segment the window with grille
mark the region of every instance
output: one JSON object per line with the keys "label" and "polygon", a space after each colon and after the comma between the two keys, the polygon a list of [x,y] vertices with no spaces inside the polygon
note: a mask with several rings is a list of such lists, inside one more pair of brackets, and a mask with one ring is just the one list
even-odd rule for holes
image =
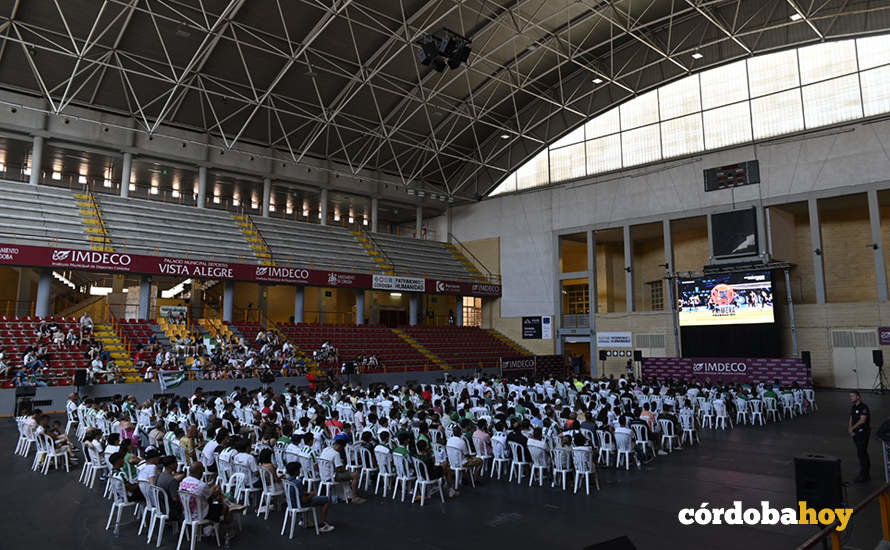
{"label": "window with grille", "polygon": [[463,320],[464,326],[472,326],[481,327],[482,323],[482,299],[477,297],[465,296],[463,299]]}
{"label": "window with grille", "polygon": [[651,310],[654,311],[664,311],[664,296],[663,281],[659,280],[646,283],[647,284],[649,291]]}
{"label": "window with grille", "polygon": [[589,314],[589,293],[587,284],[581,284],[579,285],[567,285],[563,287],[565,300],[565,307],[564,314]]}

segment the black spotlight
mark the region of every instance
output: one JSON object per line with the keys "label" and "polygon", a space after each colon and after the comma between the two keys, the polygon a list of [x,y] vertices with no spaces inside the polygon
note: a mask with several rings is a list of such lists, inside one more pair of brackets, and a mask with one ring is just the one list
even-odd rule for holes
{"label": "black spotlight", "polygon": [[426,35],[414,42],[421,47],[417,57],[423,65],[432,65],[436,71],[443,72],[446,66],[455,69],[468,60],[471,51],[470,40],[446,28],[442,28],[434,33]]}

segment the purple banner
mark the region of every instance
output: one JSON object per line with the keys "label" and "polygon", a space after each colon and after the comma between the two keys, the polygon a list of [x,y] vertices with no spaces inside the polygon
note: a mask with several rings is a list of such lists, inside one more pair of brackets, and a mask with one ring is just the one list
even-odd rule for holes
{"label": "purple banner", "polygon": [[653,378],[663,379],[667,378],[730,383],[771,383],[777,380],[783,385],[789,385],[795,382],[802,387],[812,387],[812,379],[809,367],[801,359],[753,358],[651,358],[643,358],[641,374],[644,379]]}

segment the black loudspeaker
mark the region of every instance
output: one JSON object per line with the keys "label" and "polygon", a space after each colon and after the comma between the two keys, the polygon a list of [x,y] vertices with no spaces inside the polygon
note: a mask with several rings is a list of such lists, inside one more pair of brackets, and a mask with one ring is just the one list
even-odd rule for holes
{"label": "black loudspeaker", "polygon": [[874,365],[878,367],[882,367],[884,362],[883,357],[883,351],[880,349],[872,350],[873,360]]}
{"label": "black loudspeaker", "polygon": [[599,360],[604,361],[607,359],[607,351],[605,350],[599,350]]}
{"label": "black loudspeaker", "polygon": [[627,536],[622,536],[610,540],[584,547],[584,550],[636,550],[636,547]]}
{"label": "black loudspeaker", "polygon": [[801,351],[801,359],[805,365],[809,368],[811,368],[811,355],[810,351]]}
{"label": "black loudspeaker", "polygon": [[797,501],[806,501],[808,507],[818,509],[840,507],[844,502],[841,472],[841,460],[835,457],[813,454],[808,454],[794,457],[796,491]]}
{"label": "black loudspeaker", "polygon": [[642,361],[643,356],[642,355],[642,351],[640,350],[634,350],[633,353],[633,360],[637,362]]}
{"label": "black loudspeaker", "polygon": [[87,384],[86,375],[86,370],[79,369],[75,371],[74,382],[75,386],[83,386]]}

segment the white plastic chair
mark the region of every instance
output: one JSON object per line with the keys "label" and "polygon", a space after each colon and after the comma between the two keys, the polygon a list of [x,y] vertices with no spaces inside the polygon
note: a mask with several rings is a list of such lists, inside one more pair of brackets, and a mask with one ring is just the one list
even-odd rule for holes
{"label": "white plastic chair", "polygon": [[680,442],[681,446],[686,440],[690,446],[700,442],[698,434],[695,429],[694,416],[690,414],[681,414],[679,417],[680,424],[683,431]]}
{"label": "white plastic chair", "polygon": [[714,415],[714,428],[726,430],[728,423],[730,430],[732,427],[732,423],[728,416],[725,404],[721,401],[713,401]]}
{"label": "white plastic chair", "polygon": [[25,421],[26,417],[23,417],[21,423],[19,424],[20,434],[20,447],[17,445],[18,454],[24,457],[28,456],[32,443],[36,449],[37,442],[36,437]]}
{"label": "white plastic chair", "polygon": [[260,513],[264,511],[264,519],[268,520],[269,509],[274,499],[283,495],[283,490],[277,487],[272,475],[266,468],[260,467],[259,472],[262,488],[257,509],[257,517],[259,517]]}
{"label": "white plastic chair", "polygon": [[[614,433],[615,444],[617,451],[616,468],[620,468],[623,459],[627,470],[629,470],[631,457],[633,454],[634,449],[633,442],[631,435],[626,433]],[[634,456],[636,466],[639,467],[639,463],[636,462],[636,457]]]}
{"label": "white plastic chair", "polygon": [[114,519],[114,532],[117,533],[121,524],[121,518],[123,510],[132,507],[136,510],[137,503],[129,500],[123,480],[116,476],[112,476],[111,484],[112,504],[105,530],[110,530],[112,523]]}
{"label": "white plastic chair", "polygon": [[517,475],[517,482],[521,484],[524,473],[524,467],[531,467],[531,463],[527,460],[524,448],[518,442],[508,441],[508,445],[510,449],[511,453],[510,473],[508,482],[513,481],[514,471]]}
{"label": "white plastic chair", "polygon": [[357,446],[357,450],[361,467],[359,478],[359,487],[362,487],[365,491],[369,490],[370,484],[373,476],[377,473],[378,469],[374,465],[373,457],[370,451],[366,448],[361,446]]}
{"label": "white plastic chair", "polygon": [[815,399],[815,393],[813,389],[803,389],[804,396],[810,407],[810,411],[815,411],[819,409]]}
{"label": "white plastic chair", "polygon": [[153,499],[150,482],[143,480],[138,481],[138,486],[144,498],[144,503],[142,507],[142,513],[137,534],[141,535],[144,527],[145,528],[149,526],[155,513],[155,503]]}
{"label": "white plastic chair", "polygon": [[472,439],[476,457],[483,461],[481,471],[483,475],[487,469],[487,465],[492,461],[493,457],[491,445],[489,442],[488,445],[485,441],[475,436]]}
{"label": "white plastic chair", "polygon": [[327,496],[332,499],[335,495],[343,494],[346,499],[346,491],[349,486],[349,482],[336,481],[336,470],[332,461],[320,458],[317,460],[320,478],[319,495]]}
{"label": "white plastic chair", "polygon": [[752,425],[759,423],[762,427],[765,424],[763,412],[763,402],[758,399],[753,399],[748,402],[750,421]]}
{"label": "white plastic chair", "polygon": [[532,446],[528,448],[531,459],[531,467],[529,485],[531,487],[535,478],[536,473],[539,481],[539,486],[543,486],[543,473],[550,468],[547,459],[547,453],[543,448]]}
{"label": "white plastic chair", "polygon": [[233,475],[237,473],[243,474],[243,486],[240,495],[240,503],[249,508],[250,504],[251,496],[256,493],[261,493],[262,489],[254,487],[250,482],[251,477],[249,468],[245,465],[239,464],[232,464],[231,466]]}
{"label": "white plastic chair", "polygon": [[795,416],[794,403],[794,398],[792,394],[781,394],[780,396],[782,404],[782,414],[783,418],[792,418]]}
{"label": "white plastic chair", "polygon": [[[443,478],[441,477],[435,479],[431,479],[426,464],[419,459],[413,457],[413,461],[416,477],[414,488],[412,495],[412,503],[416,499],[419,488],[421,500],[420,502],[421,508],[424,504],[427,496],[431,498],[437,491],[443,504],[444,503]],[[427,494],[427,488],[431,489],[428,496]]]}
{"label": "white plastic chair", "polygon": [[90,465],[85,483],[90,489],[93,489],[96,477],[99,472],[109,473],[109,468],[97,451],[90,445],[86,445],[86,450],[89,457]]}
{"label": "white plastic chair", "polygon": [[188,531],[190,538],[190,550],[195,550],[197,540],[201,535],[202,528],[207,525],[211,526],[216,538],[217,546],[220,546],[220,541],[219,524],[215,522],[205,519],[209,507],[207,501],[185,491],[180,491],[179,496],[182,506],[184,517],[176,549],[180,550],[184,538]]}
{"label": "white plastic chair", "polygon": [[650,457],[655,456],[655,450],[649,438],[649,431],[648,424],[632,423],[629,427],[633,430],[635,437],[637,447],[638,446],[645,457]]}
{"label": "white plastic chair", "polygon": [[475,489],[475,482],[473,472],[466,467],[465,464],[466,458],[462,450],[456,447],[446,446],[446,451],[448,458],[448,464],[454,475],[455,490],[459,490],[463,474],[466,472],[469,476],[472,485]]}
{"label": "white plastic chair", "polygon": [[382,481],[383,484],[383,494],[384,496],[388,495],[388,488],[391,480],[396,479],[396,473],[392,457],[392,453],[387,453],[375,451],[375,454],[379,471],[377,476],[377,480],[375,486],[375,495],[377,495]]}
{"label": "white plastic chair", "polygon": [[616,447],[611,432],[604,430],[597,430],[596,434],[598,442],[599,451],[598,456],[598,463],[608,466],[611,462],[612,453],[616,452]]}
{"label": "white plastic chair", "polygon": [[490,474],[490,477],[494,477],[495,471],[497,472],[497,479],[499,480],[501,476],[503,466],[511,463],[511,459],[507,451],[507,448],[500,439],[492,439],[492,451],[493,455]]}
{"label": "white plastic chair", "polygon": [[596,489],[600,490],[597,474],[593,458],[593,453],[592,449],[584,448],[574,448],[572,451],[573,460],[575,468],[575,474],[574,493],[577,493],[581,479],[583,476],[587,495],[589,495],[590,485],[590,477],[593,476]]}
{"label": "white plastic chair", "polygon": [[662,431],[662,436],[661,443],[662,449],[669,453],[673,451],[675,441],[678,448],[681,446],[678,438],[674,431],[674,425],[669,419],[659,419],[659,424]]}
{"label": "white plastic chair", "polygon": [[151,501],[152,511],[149,524],[147,539],[147,543],[151,542],[155,529],[157,529],[156,548],[161,546],[166,523],[170,518],[170,506],[168,496],[164,490],[159,487],[149,485],[149,493]]}
{"label": "white plastic chair", "polygon": [[66,471],[69,472],[69,460],[67,451],[64,449],[57,449],[54,444],[53,440],[48,436],[44,434],[38,434],[37,439],[42,442],[43,450],[43,465],[42,472],[45,476],[48,472],[50,460],[52,460],[54,468],[58,470],[59,466],[59,458],[63,459]]}
{"label": "white plastic chair", "polygon": [[778,420],[777,399],[773,397],[764,397],[763,401],[765,412],[765,421],[777,422]]}
{"label": "white plastic chair", "polygon": [[713,428],[714,416],[714,408],[712,403],[701,398],[700,399],[698,412],[700,425],[703,427]]}
{"label": "white plastic chair", "polygon": [[572,456],[569,449],[556,447],[551,450],[552,466],[553,477],[551,486],[556,486],[558,480],[561,480],[562,489],[566,490],[567,477],[572,471]]}
{"label": "white plastic chair", "polygon": [[409,462],[408,457],[398,453],[392,453],[392,458],[396,474],[393,495],[394,500],[401,484],[402,489],[401,496],[401,501],[404,502],[405,497],[407,490],[407,484],[416,481],[416,474],[413,467]]}
{"label": "white plastic chair", "polygon": [[287,507],[285,511],[283,524],[281,534],[283,536],[289,522],[290,524],[289,538],[292,540],[297,522],[297,514],[311,514],[317,536],[319,533],[317,514],[315,507],[303,507],[301,503],[295,501],[299,491],[297,484],[289,480],[284,480],[283,484]]}
{"label": "white plastic chair", "polygon": [[739,425],[748,423],[749,420],[748,415],[748,403],[745,399],[737,398],[735,401],[737,411],[736,416],[736,424]]}

